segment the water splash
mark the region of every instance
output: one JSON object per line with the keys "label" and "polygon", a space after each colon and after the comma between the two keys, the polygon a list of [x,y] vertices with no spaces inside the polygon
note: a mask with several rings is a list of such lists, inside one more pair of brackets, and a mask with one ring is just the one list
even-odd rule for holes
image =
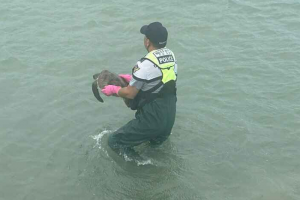
{"label": "water splash", "polygon": [[[105,128],[105,130],[101,132],[97,135],[91,136],[92,139],[96,140],[96,143],[93,148],[98,148],[105,152],[108,157],[109,157],[108,153],[102,146],[102,139],[105,135],[114,132],[111,130],[106,130]],[[143,159],[145,158],[138,159],[134,159],[125,154],[123,156],[125,161],[128,162],[134,162],[138,165],[136,166],[154,165],[151,159]]]}
{"label": "water splash", "polygon": [[151,159],[147,159],[149,160],[140,161],[136,161],[136,162],[138,166],[143,165],[141,166],[148,165],[154,165]]}
{"label": "water splash", "polygon": [[110,130],[105,130],[101,132],[97,135],[91,136],[95,141],[96,139],[96,146],[95,144],[94,148],[97,147],[100,149],[102,149],[101,141],[102,141],[103,136],[107,134],[113,132]]}
{"label": "water splash", "polygon": [[143,165],[141,166],[150,165],[154,165],[151,159],[147,159],[145,160],[144,158],[138,159],[130,158],[128,155],[124,154],[123,156],[126,162],[134,162],[138,165],[136,166],[140,166]]}

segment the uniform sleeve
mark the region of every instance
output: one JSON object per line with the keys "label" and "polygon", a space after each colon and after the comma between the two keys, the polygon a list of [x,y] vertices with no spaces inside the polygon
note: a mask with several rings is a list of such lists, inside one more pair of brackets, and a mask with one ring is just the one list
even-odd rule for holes
{"label": "uniform sleeve", "polygon": [[132,76],[137,80],[146,81],[147,79],[147,69],[145,65],[139,61],[137,64],[137,65],[134,66],[132,70]]}
{"label": "uniform sleeve", "polygon": [[129,84],[130,86],[134,86],[135,87],[139,90],[143,87],[145,82],[137,80],[133,77],[132,78]]}
{"label": "uniform sleeve", "polygon": [[138,62],[136,66],[133,67],[132,72],[132,78],[129,84],[130,86],[134,86],[135,87],[139,90],[144,86],[145,82],[147,79],[147,73],[146,68],[142,66],[140,62]]}
{"label": "uniform sleeve", "polygon": [[178,67],[176,62],[175,61],[174,71],[177,77],[177,71]]}

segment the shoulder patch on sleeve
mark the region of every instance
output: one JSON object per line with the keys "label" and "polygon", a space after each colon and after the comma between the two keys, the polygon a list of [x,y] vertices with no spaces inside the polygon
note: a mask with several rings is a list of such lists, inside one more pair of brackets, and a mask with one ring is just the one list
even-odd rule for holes
{"label": "shoulder patch on sleeve", "polygon": [[141,69],[138,67],[138,65],[136,65],[135,67],[134,65],[133,72],[134,73],[136,72]]}

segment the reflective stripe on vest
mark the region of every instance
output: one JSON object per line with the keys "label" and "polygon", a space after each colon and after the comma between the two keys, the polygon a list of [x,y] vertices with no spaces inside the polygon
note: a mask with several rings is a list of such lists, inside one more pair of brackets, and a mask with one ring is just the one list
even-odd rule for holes
{"label": "reflective stripe on vest", "polygon": [[157,66],[161,69],[163,76],[162,80],[163,84],[164,84],[172,80],[176,81],[176,75],[174,70],[175,66],[175,57],[172,51],[166,48],[161,48],[163,49],[154,50],[148,53],[148,54],[144,57],[154,63]]}

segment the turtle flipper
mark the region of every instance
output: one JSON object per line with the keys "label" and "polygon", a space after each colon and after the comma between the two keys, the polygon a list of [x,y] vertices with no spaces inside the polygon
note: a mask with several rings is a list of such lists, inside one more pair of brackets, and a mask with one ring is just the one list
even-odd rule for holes
{"label": "turtle flipper", "polygon": [[99,93],[98,89],[97,80],[93,82],[92,86],[92,90],[94,95],[97,100],[103,103],[104,102]]}

